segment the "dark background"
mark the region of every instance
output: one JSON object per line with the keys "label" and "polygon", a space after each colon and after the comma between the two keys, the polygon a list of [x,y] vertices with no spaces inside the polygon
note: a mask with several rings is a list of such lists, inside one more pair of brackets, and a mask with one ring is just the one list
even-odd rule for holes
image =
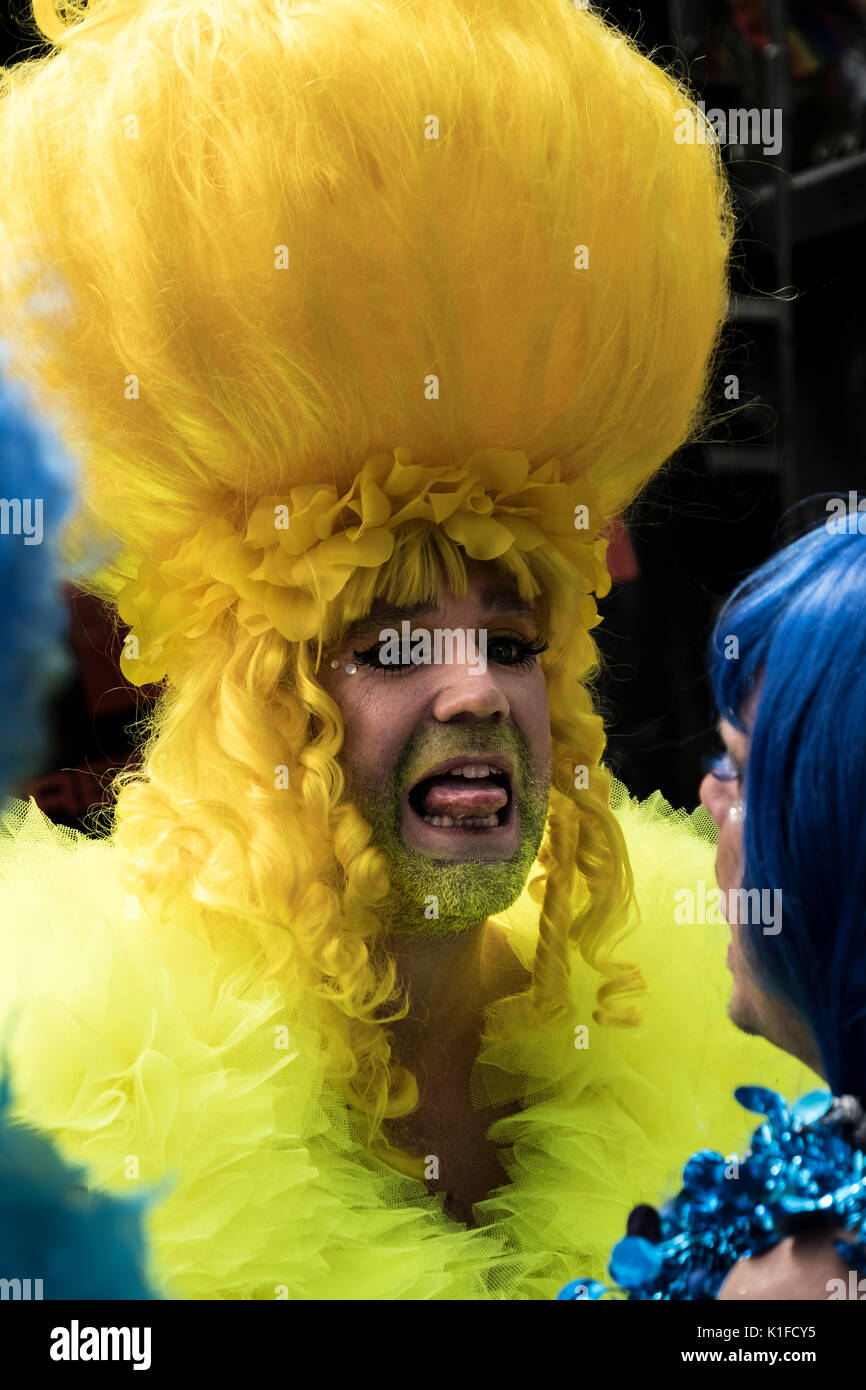
{"label": "dark background", "polygon": [[659,786],[675,804],[692,805],[714,738],[715,710],[705,677],[707,637],[721,601],[739,579],[780,545],[824,515],[827,496],[866,490],[866,345],[863,331],[866,227],[866,0],[839,0],[824,4],[685,0],[667,5],[611,5],[607,11],[661,61],[687,72],[708,108],[781,108],[783,139],[779,156],[766,158],[758,147],[724,149],[741,221],[732,286],[736,295],[712,406],[726,411],[721,374],[737,373],[740,388],[739,413],[715,429],[711,443],[681,451],[627,517],[640,577],[614,590],[602,606],[605,622],[598,636],[607,663],[600,689],[611,732],[608,759],[635,794],[646,795]]}
{"label": "dark background", "polygon": [[[614,570],[621,578],[601,607],[605,621],[597,633],[606,666],[598,688],[610,731],[608,758],[612,767],[641,797],[659,787],[674,804],[694,806],[706,756],[713,750],[715,714],[704,672],[709,631],[721,600],[742,576],[824,511],[827,496],[866,490],[866,349],[863,330],[866,232],[866,0],[782,4],[761,0],[680,0],[670,3],[597,5],[660,63],[687,75],[708,109],[781,108],[783,140],[779,156],[765,157],[758,146],[724,148],[741,220],[724,361],[712,397],[713,406],[728,416],[704,443],[677,454],[626,518],[634,559],[618,545]],[[17,794],[30,795],[57,821],[79,826],[88,807],[103,800],[103,785],[133,751],[132,725],[149,698],[126,684],[117,670],[118,637],[98,603],[68,589],[73,674],[54,699],[45,763]],[[7,63],[35,48],[22,0],[0,22],[0,59]],[[722,373],[739,376],[739,402],[724,400]]]}

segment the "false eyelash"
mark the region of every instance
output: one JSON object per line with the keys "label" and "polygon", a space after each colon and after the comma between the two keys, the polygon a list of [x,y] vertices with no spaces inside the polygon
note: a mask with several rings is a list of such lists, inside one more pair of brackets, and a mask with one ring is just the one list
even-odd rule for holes
{"label": "false eyelash", "polygon": [[[510,643],[517,649],[519,654],[514,660],[496,663],[512,668],[524,668],[530,666],[535,658],[549,649],[549,643],[540,637],[530,639],[519,636],[504,634],[490,640]],[[352,655],[355,661],[370,668],[384,676],[405,674],[414,668],[412,663],[404,665],[397,663],[382,664],[378,659],[382,644],[377,642],[365,649],[353,651]]]}
{"label": "false eyelash", "polygon": [[518,636],[505,634],[490,640],[495,641],[504,641],[512,643],[519,650],[519,656],[514,660],[503,663],[499,663],[512,668],[528,667],[532,664],[535,658],[549,649],[549,643],[540,637],[529,639]]}
{"label": "false eyelash", "polygon": [[402,665],[398,663],[383,664],[378,659],[382,643],[376,642],[366,649],[352,651],[353,658],[358,664],[372,668],[374,672],[381,673],[383,677],[403,675],[412,669],[411,665]]}

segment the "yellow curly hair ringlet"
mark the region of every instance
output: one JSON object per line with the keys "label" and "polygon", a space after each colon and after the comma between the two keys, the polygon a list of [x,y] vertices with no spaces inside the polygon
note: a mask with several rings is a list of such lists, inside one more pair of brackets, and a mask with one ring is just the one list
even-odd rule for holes
{"label": "yellow curly hair ringlet", "polygon": [[264,498],[253,508],[242,533],[226,519],[211,516],[165,560],[147,559],[117,597],[118,613],[131,630],[120,663],[131,683],[142,685],[160,680],[170,669],[180,644],[200,638],[229,609],[253,637],[273,628],[291,643],[320,637],[326,606],[342,592],[350,576],[359,568],[379,568],[392,557],[396,529],[411,521],[437,526],[473,560],[492,561],[509,552],[530,552],[548,542],[574,567],[575,596],[606,593],[610,582],[604,559],[607,541],[598,537],[597,511],[586,484],[562,483],[560,461],[554,458],[533,469],[524,453],[501,449],[478,451],[462,466],[430,467],[412,463],[410,449],[396,446],[392,455],[377,453],[367,459],[348,491],[340,497],[333,486],[305,485],[291,488],[286,499]]}

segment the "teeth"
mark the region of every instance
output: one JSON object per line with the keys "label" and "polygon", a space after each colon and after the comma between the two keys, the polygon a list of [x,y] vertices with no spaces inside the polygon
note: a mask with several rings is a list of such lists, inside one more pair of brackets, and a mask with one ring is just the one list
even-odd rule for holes
{"label": "teeth", "polygon": [[485,817],[467,817],[457,820],[448,816],[423,816],[425,822],[434,826],[449,828],[457,824],[462,828],[492,828],[499,824],[497,813],[493,813]]}
{"label": "teeth", "polygon": [[469,778],[478,778],[490,776],[493,773],[494,769],[487,765],[481,764],[475,764],[471,765],[463,765],[459,767],[451,769],[448,775],[457,776],[463,776]]}

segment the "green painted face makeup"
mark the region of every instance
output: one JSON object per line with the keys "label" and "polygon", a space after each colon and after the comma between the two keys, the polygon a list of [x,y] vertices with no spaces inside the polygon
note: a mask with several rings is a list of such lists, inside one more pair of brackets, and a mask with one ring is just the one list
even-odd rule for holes
{"label": "green painted face makeup", "polygon": [[[452,725],[419,733],[406,744],[394,771],[389,795],[354,794],[357,806],[372,827],[375,844],[386,857],[391,888],[388,900],[377,908],[390,929],[432,936],[453,936],[511,905],[521,895],[540,847],[547,819],[550,783],[549,770],[534,768],[523,738],[512,728],[473,729]],[[519,813],[518,849],[506,859],[487,861],[472,856],[471,839],[466,847],[467,855],[456,861],[436,857],[407,845],[401,822],[408,793],[426,770],[454,756],[479,757],[505,755],[513,765],[512,814]]]}

